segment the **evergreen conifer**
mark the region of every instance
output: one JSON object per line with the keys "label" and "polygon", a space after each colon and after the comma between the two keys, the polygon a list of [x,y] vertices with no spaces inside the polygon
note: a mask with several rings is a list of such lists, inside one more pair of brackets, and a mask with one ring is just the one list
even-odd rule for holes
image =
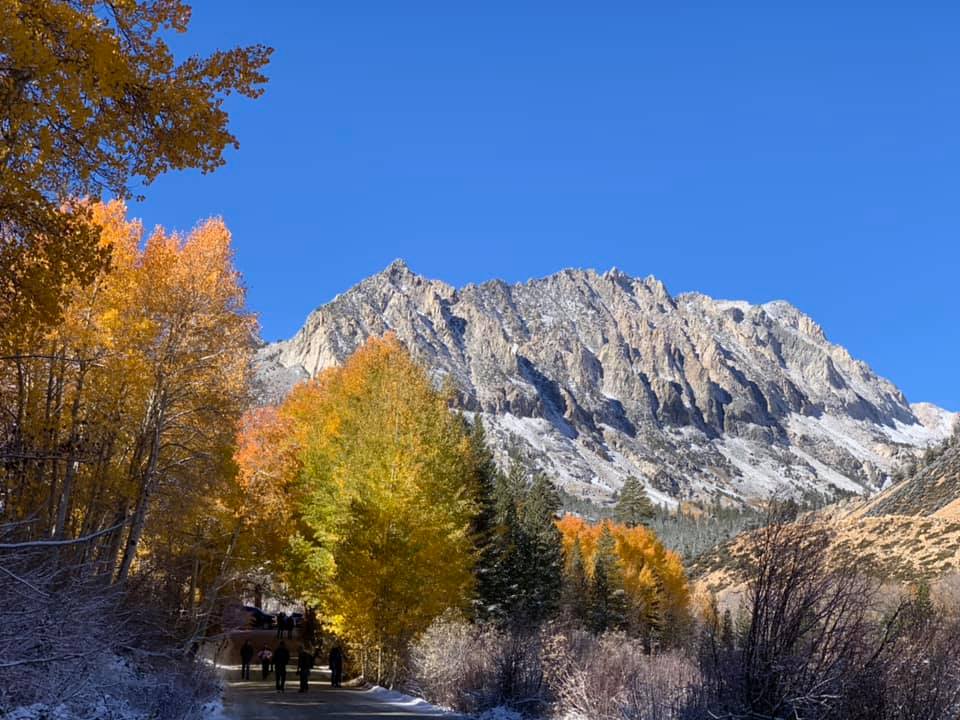
{"label": "evergreen conifer", "polygon": [[478,510],[471,527],[475,549],[475,595],[474,604],[476,616],[482,619],[489,619],[496,616],[503,601],[503,591],[498,574],[501,552],[501,548],[496,496],[498,471],[493,454],[486,441],[486,433],[479,414],[474,420],[469,436],[473,472],[472,485]]}
{"label": "evergreen conifer", "polygon": [[586,624],[590,587],[582,545],[579,538],[575,538],[570,548],[569,555],[567,559],[564,580],[563,609],[570,619],[580,624]]}
{"label": "evergreen conifer", "polygon": [[616,506],[614,516],[617,521],[629,527],[634,527],[645,524],[655,516],[655,509],[646,493],[643,485],[636,477],[630,476],[624,481]]}
{"label": "evergreen conifer", "polygon": [[594,557],[594,569],[590,585],[588,617],[590,629],[598,634],[611,630],[622,629],[627,623],[627,605],[622,574],[615,548],[615,540],[608,525],[605,525],[597,545]]}

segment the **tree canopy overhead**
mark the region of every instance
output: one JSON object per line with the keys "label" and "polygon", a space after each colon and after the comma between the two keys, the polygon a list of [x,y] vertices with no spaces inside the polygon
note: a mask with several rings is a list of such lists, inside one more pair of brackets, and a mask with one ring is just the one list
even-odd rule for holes
{"label": "tree canopy overhead", "polygon": [[165,39],[171,32],[186,33],[191,8],[179,0],[0,0],[0,330],[12,322],[49,324],[57,319],[69,281],[90,282],[109,259],[109,249],[98,242],[100,232],[87,204],[77,202],[77,198],[131,197],[133,181],[148,183],[167,170],[195,168],[207,173],[224,163],[223,151],[238,142],[229,130],[224,98],[234,92],[252,98],[260,96],[271,49],[261,45],[217,51],[206,57],[192,56],[177,62]]}

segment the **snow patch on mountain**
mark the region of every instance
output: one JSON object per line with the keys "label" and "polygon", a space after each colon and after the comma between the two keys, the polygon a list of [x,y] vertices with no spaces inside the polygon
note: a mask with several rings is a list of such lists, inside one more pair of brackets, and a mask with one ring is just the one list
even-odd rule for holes
{"label": "snow patch on mountain", "polygon": [[597,500],[608,500],[629,474],[642,479],[655,500],[672,506],[686,499],[753,502],[776,492],[795,495],[861,492],[884,486],[896,466],[948,436],[958,415],[925,403],[910,405],[898,388],[831,341],[815,321],[785,300],[756,305],[736,300],[715,300],[698,292],[672,296],[656,277],[634,278],[620,271],[564,270],[548,277],[511,285],[498,280],[458,288],[415,274],[400,260],[315,310],[294,338],[262,348],[256,367],[263,398],[274,402],[296,382],[342,362],[369,337],[394,331],[437,382],[452,381],[464,411],[482,414],[501,462],[518,446],[527,460],[572,493]]}

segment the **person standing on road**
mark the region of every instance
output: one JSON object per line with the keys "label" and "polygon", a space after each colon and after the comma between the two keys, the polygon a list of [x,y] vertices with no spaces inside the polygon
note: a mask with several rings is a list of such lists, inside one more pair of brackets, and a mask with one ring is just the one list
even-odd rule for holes
{"label": "person standing on road", "polygon": [[292,636],[295,623],[294,619],[292,614],[286,618],[287,636],[288,639],[292,639]]}
{"label": "person standing on road", "polygon": [[329,654],[329,665],[331,672],[331,687],[341,688],[343,668],[343,654],[339,645],[334,645]]}
{"label": "person standing on road", "polygon": [[250,680],[250,665],[255,649],[248,638],[243,644],[240,651],[241,659],[241,680]]}
{"label": "person standing on road", "polygon": [[272,652],[265,645],[262,650],[257,654],[261,664],[262,674],[262,680],[266,680],[269,674],[272,657]]}
{"label": "person standing on road", "polygon": [[276,639],[280,640],[283,636],[283,631],[285,627],[286,623],[286,614],[283,612],[279,612],[276,618],[277,630]]}
{"label": "person standing on road", "polygon": [[273,657],[275,674],[275,681],[277,692],[285,692],[286,669],[290,659],[290,653],[282,639],[273,653]]}
{"label": "person standing on road", "polygon": [[299,678],[299,693],[305,693],[308,691],[308,683],[310,671],[313,665],[313,657],[301,644],[298,655],[297,670]]}

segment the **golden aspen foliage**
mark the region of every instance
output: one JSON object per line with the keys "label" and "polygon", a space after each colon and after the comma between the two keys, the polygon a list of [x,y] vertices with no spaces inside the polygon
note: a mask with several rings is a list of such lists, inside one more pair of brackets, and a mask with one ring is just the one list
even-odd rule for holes
{"label": "golden aspen foliage", "polygon": [[245,529],[241,542],[241,550],[248,559],[248,565],[271,572],[279,579],[296,586],[300,584],[290,553],[292,541],[297,536],[300,525],[296,510],[300,503],[297,493],[301,464],[298,452],[297,434],[298,426],[288,412],[289,406],[279,407],[268,406],[251,408],[243,415],[234,458],[238,467],[238,484],[244,499],[240,511]]}
{"label": "golden aspen foliage", "polygon": [[[680,555],[667,550],[652,531],[642,526],[630,527],[607,520],[600,523],[590,523],[578,516],[568,514],[556,522],[562,534],[567,558],[571,557],[574,543],[578,540],[588,576],[592,571],[597,544],[605,528],[609,528],[616,544],[615,550],[622,570],[624,589],[636,612],[644,613],[654,609],[662,618],[676,620],[686,616],[690,603],[690,591]],[[634,620],[643,624],[645,618],[639,617]]]}
{"label": "golden aspen foliage", "polygon": [[433,387],[427,375],[392,334],[369,340],[339,368],[329,369],[295,388],[279,410],[280,419],[261,414],[259,437],[241,442],[241,477],[251,484],[272,477],[289,489],[291,466],[274,447],[267,448],[269,470],[258,460],[248,460],[250,446],[265,447],[279,427],[293,428],[289,440],[297,455],[295,488],[288,490],[296,500],[297,521],[276,528],[282,533],[293,533],[289,580],[318,608],[335,633],[358,646],[391,658],[447,608],[466,608],[472,589],[472,550],[471,521],[476,511],[475,491],[471,484],[473,455],[463,422],[449,410],[448,398]]}
{"label": "golden aspen foliage", "polygon": [[65,307],[58,322],[41,334],[19,338],[16,356],[0,364],[0,401],[7,412],[0,427],[0,522],[32,519],[24,531],[28,538],[83,536],[107,530],[95,543],[83,546],[100,574],[123,579],[134,569],[170,578],[170,586],[188,595],[181,607],[194,607],[222,569],[221,562],[239,527],[237,506],[244,501],[232,455],[241,415],[248,402],[248,384],[257,322],[245,309],[245,292],[233,264],[229,232],[220,220],[209,220],[184,237],[158,230],[144,243],[140,224],[127,221],[123,202],[90,205],[90,216],[99,226],[99,242],[112,247],[111,269],[97,274],[90,283],[68,283]]}
{"label": "golden aspen foliage", "polygon": [[57,320],[70,282],[90,283],[108,261],[110,245],[98,242],[100,228],[87,205],[76,198],[130,197],[133,180],[148,183],[167,170],[193,168],[208,172],[223,164],[223,151],[238,142],[229,130],[223,99],[234,92],[252,98],[260,96],[270,49],[259,45],[217,51],[206,57],[192,56],[177,62],[165,40],[171,32],[186,33],[191,8],[179,0],[78,0],[0,0],[0,287],[0,341],[36,325],[45,326]]}

